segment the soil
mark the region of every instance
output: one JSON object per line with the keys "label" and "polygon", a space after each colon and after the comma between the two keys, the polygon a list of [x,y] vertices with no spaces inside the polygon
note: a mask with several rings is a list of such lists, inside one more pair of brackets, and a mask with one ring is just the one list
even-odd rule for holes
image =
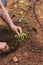
{"label": "soil", "polygon": [[[28,2],[28,6],[24,5],[25,4],[21,5],[20,5],[16,7],[14,7],[14,2],[18,1],[16,0],[9,0],[8,4],[7,4],[6,8],[11,18],[15,25],[20,26],[21,26],[23,30],[27,35],[27,39],[25,41],[18,44],[17,45],[16,47],[15,45],[17,40],[14,38],[15,33],[5,24],[1,18],[0,19],[1,23],[0,21],[0,41],[6,41],[11,49],[15,49],[15,51],[11,53],[6,55],[7,54],[0,54],[0,65],[43,65],[43,32],[41,28],[40,27],[40,26],[37,21],[34,14],[33,10],[34,0],[24,0],[27,4]],[[43,27],[43,0],[37,0],[35,9],[36,11],[37,16],[39,21],[40,21],[40,22]],[[27,24],[24,22],[18,22],[18,20],[21,16],[19,14],[18,16],[17,12],[23,10],[24,12],[24,16],[23,14],[22,17],[24,17],[28,18],[28,22]],[[16,57],[20,58],[20,60],[18,59],[20,61],[16,62],[15,62],[12,60],[14,56],[18,56]],[[31,26],[28,25],[30,24],[28,24],[29,23],[31,23],[31,25],[37,30],[33,30]]]}

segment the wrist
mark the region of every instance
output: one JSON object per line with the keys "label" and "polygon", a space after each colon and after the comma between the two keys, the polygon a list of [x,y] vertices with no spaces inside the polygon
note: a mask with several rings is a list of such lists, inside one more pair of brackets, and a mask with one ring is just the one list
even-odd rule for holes
{"label": "wrist", "polygon": [[15,29],[13,28],[17,27],[13,24],[10,25],[11,29]]}

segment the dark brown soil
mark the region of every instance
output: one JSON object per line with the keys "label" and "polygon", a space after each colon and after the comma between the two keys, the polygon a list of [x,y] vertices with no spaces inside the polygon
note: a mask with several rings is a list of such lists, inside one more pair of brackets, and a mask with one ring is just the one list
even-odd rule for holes
{"label": "dark brown soil", "polygon": [[[0,41],[6,41],[11,49],[17,48],[15,49],[17,50],[13,52],[13,53],[5,55],[7,54],[5,54],[1,55],[0,53],[0,65],[43,65],[43,32],[40,27],[36,19],[34,14],[33,9],[34,0],[23,0],[25,1],[29,4],[28,8],[26,5],[23,5],[17,6],[17,8],[14,7],[14,2],[18,1],[16,0],[9,0],[8,5],[6,7],[8,11],[10,16],[11,16],[11,18],[15,25],[20,26],[22,27],[23,31],[27,34],[27,38],[24,42],[20,43],[18,44],[20,45],[15,46],[17,40],[14,38],[15,33],[3,22],[4,21],[0,19],[1,23],[0,21]],[[36,4],[36,11],[38,18],[42,25],[43,25],[43,0],[38,0]],[[21,7],[24,12],[24,16],[23,14],[22,17],[24,17],[28,18],[28,23],[32,23],[31,24],[35,29],[36,27],[36,31],[32,29],[29,25],[30,24],[28,24],[24,22],[19,23],[18,20],[21,16],[17,14],[17,12],[21,10]],[[20,61],[15,63],[13,60],[12,62],[12,60],[15,55],[21,58],[21,60]],[[26,52],[27,52],[29,57],[27,58],[26,58],[22,55]]]}

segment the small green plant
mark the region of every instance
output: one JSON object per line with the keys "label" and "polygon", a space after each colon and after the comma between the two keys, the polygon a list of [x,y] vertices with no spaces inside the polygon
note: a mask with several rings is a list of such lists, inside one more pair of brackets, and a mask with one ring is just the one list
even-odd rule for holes
{"label": "small green plant", "polygon": [[22,4],[29,5],[29,4],[22,0],[20,0],[19,3]]}
{"label": "small green plant", "polygon": [[23,33],[22,32],[20,38],[17,37],[19,36],[15,35],[15,39],[16,38],[20,40],[18,41],[25,41],[27,37],[27,34]]}
{"label": "small green plant", "polygon": [[37,32],[37,29],[34,27],[33,27],[31,23],[29,23],[27,18],[20,18],[18,22],[20,22],[18,23],[24,22],[30,26],[28,27],[31,27],[33,31]]}
{"label": "small green plant", "polygon": [[27,36],[27,34],[23,33],[21,35],[21,40],[24,41],[26,40]]}
{"label": "small green plant", "polygon": [[27,7],[28,5],[28,3],[24,2],[26,1],[21,0],[16,2],[15,1],[14,6],[17,7],[17,5],[22,4],[26,5]]}
{"label": "small green plant", "polygon": [[24,4],[24,2],[25,1],[21,0],[16,2],[15,1],[14,6],[17,7],[17,5],[22,4]]}
{"label": "small green plant", "polygon": [[25,33],[21,33],[20,39],[16,34],[15,36],[16,42],[15,46],[20,45],[18,44],[26,40],[27,38],[27,34]]}
{"label": "small green plant", "polygon": [[27,22],[27,18],[20,18],[18,22]]}
{"label": "small green plant", "polygon": [[25,13],[22,11],[18,11],[17,14],[19,15],[23,15]]}
{"label": "small green plant", "polygon": [[[21,33],[21,35],[19,39],[22,41],[25,41],[27,37],[27,34],[23,33]],[[19,38],[17,37],[19,36],[15,35],[16,38]]]}

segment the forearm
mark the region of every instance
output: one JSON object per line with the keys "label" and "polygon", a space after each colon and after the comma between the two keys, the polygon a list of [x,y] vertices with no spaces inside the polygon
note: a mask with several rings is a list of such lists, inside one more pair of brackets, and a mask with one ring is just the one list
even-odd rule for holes
{"label": "forearm", "polygon": [[6,23],[11,27],[12,27],[13,23],[6,9],[2,4],[1,7],[2,5],[1,12],[1,16]]}

